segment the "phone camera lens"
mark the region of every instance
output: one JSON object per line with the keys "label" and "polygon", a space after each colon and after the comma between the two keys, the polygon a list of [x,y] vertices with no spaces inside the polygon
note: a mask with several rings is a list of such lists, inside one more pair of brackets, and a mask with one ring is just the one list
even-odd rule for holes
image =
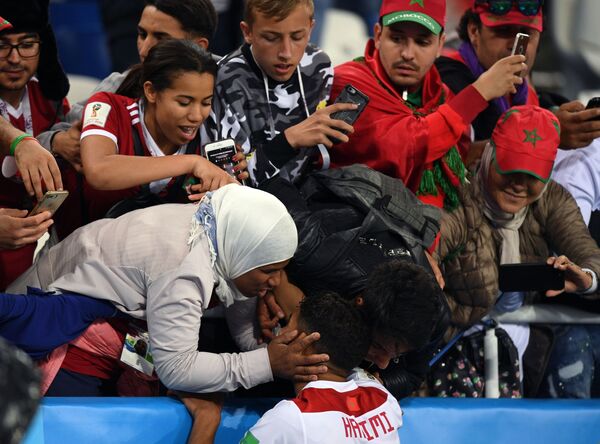
{"label": "phone camera lens", "polygon": [[357,91],[353,88],[349,88],[348,90],[351,94],[355,94],[356,92]]}

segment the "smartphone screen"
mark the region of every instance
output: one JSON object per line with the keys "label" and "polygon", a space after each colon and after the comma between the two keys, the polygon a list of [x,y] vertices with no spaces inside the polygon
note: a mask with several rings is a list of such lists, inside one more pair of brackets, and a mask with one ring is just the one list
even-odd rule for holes
{"label": "smartphone screen", "polygon": [[205,145],[204,150],[207,159],[211,162],[228,172],[232,177],[236,177],[236,173],[234,170],[235,162],[232,158],[237,152],[234,140],[232,139],[227,139],[211,143]]}
{"label": "smartphone screen", "polygon": [[504,292],[511,291],[535,291],[558,290],[563,289],[565,284],[564,272],[544,263],[528,263],[524,264],[504,264],[499,266],[499,289]]}
{"label": "smartphone screen", "polygon": [[34,207],[30,212],[28,216],[32,216],[40,213],[45,211],[49,211],[53,215],[64,201],[67,197],[69,193],[68,191],[48,191],[42,198]]}

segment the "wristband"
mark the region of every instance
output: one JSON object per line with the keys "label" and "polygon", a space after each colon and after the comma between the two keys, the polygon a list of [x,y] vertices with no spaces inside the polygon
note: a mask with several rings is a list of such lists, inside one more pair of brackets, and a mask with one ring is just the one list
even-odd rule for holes
{"label": "wristband", "polygon": [[18,136],[11,142],[9,150],[9,155],[14,157],[17,145],[24,140],[29,139],[38,141],[31,135],[25,133],[25,134],[20,135]]}

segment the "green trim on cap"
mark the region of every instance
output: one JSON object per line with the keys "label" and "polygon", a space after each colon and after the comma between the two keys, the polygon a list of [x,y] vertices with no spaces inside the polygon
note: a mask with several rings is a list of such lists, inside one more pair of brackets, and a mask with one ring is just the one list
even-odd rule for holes
{"label": "green trim on cap", "polygon": [[505,123],[509,117],[513,114],[521,112],[517,109],[511,108],[504,114],[504,119],[503,117],[502,123]]}
{"label": "green trim on cap", "polygon": [[436,35],[439,35],[442,29],[442,26],[426,14],[412,11],[396,11],[388,14],[382,17],[382,22],[384,26],[389,26],[392,24],[405,21],[409,21],[417,23],[423,26]]}
{"label": "green trim on cap", "polygon": [[2,31],[6,29],[10,29],[12,28],[12,24],[7,20],[0,17],[0,31]]}
{"label": "green trim on cap", "polygon": [[537,174],[533,172],[528,170],[520,169],[503,171],[498,164],[496,157],[496,146],[492,139],[490,143],[493,147],[492,161],[494,165],[496,172],[502,175],[505,175],[515,173],[522,173],[530,175],[541,181],[542,183],[546,184],[550,179],[552,173],[553,167],[551,169],[549,174],[547,178],[545,179],[541,177]]}

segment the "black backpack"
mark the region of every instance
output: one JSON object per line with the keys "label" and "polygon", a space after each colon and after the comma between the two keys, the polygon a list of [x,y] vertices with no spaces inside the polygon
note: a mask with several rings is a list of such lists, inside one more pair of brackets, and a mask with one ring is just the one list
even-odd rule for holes
{"label": "black backpack", "polygon": [[424,252],[433,242],[439,230],[441,213],[439,209],[422,203],[404,185],[401,180],[392,178],[362,165],[353,166],[310,173],[300,185],[296,186],[288,181],[278,177],[262,184],[260,188],[275,195],[285,204],[296,223],[299,235],[299,244],[296,254],[287,269],[290,280],[298,285],[306,292],[325,290],[334,290],[347,297],[353,296],[364,289],[369,272],[382,261],[394,259],[409,260],[431,270]]}

